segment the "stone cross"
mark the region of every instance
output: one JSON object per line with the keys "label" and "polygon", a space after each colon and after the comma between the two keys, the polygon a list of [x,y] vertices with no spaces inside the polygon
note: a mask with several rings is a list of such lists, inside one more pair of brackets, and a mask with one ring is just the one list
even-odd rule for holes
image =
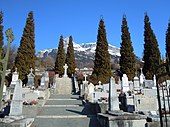
{"label": "stone cross", "polygon": [[63,67],[64,69],[64,77],[68,77],[67,72],[68,67],[66,63]]}
{"label": "stone cross", "polygon": [[35,75],[33,73],[33,69],[31,67],[30,71],[31,72],[27,75],[28,79],[27,85],[29,85],[33,86],[34,84],[34,79]]}
{"label": "stone cross", "polygon": [[109,88],[109,111],[113,111],[120,110],[119,107],[119,103],[117,93],[115,80],[112,76],[110,79]]}

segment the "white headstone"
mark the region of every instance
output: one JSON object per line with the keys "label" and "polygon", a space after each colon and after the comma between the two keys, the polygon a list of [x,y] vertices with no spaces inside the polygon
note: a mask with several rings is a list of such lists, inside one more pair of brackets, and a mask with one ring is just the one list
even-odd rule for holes
{"label": "white headstone", "polygon": [[128,78],[126,74],[123,74],[122,81],[123,92],[125,92],[129,91],[129,87]]}
{"label": "white headstone", "polygon": [[22,81],[20,79],[16,82],[18,83],[16,84],[14,89],[13,98],[11,102],[10,115],[13,116],[18,116],[22,115],[23,100],[22,99]]}
{"label": "white headstone", "polygon": [[154,87],[156,87],[156,75],[154,75],[153,79]]}
{"label": "white headstone", "polygon": [[95,92],[94,91],[94,86],[91,82],[88,86],[88,94]]}
{"label": "white headstone", "polygon": [[143,88],[144,80],[145,82],[145,77],[142,71],[142,67],[141,69],[140,80],[140,84]]}
{"label": "white headstone", "polygon": [[14,88],[18,79],[19,75],[17,71],[17,67],[15,70],[15,72],[13,72],[12,77],[12,79],[10,87]]}
{"label": "white headstone", "polygon": [[134,90],[140,90],[140,86],[139,79],[136,75],[134,78]]}
{"label": "white headstone", "polygon": [[64,69],[64,77],[68,77],[67,72],[68,67],[66,63],[63,67]]}
{"label": "white headstone", "polygon": [[116,87],[115,80],[112,76],[110,79],[109,88],[109,110],[111,111],[120,110],[119,107],[119,103],[117,93]]}
{"label": "white headstone", "polygon": [[40,86],[43,88],[48,88],[49,83],[49,79],[48,72],[44,72],[42,75],[41,82]]}

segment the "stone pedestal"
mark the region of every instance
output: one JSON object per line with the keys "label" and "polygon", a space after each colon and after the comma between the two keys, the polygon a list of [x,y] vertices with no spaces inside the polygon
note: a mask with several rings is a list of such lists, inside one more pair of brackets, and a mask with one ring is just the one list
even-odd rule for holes
{"label": "stone pedestal", "polygon": [[121,111],[111,111],[110,113],[110,110],[107,114],[99,113],[98,112],[98,117],[97,115],[99,122],[100,120],[100,124],[103,126],[101,127],[145,127],[146,123],[146,118],[148,118],[144,115],[134,114]]}
{"label": "stone pedestal", "polygon": [[67,77],[62,77],[64,78],[56,78],[56,79],[55,83],[56,87],[55,89],[57,90],[55,90],[57,94],[68,95],[72,93],[72,80],[71,79]]}

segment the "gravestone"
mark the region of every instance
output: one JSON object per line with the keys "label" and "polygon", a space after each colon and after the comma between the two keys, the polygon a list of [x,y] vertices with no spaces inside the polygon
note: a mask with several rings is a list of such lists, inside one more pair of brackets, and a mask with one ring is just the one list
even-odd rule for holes
{"label": "gravestone", "polygon": [[41,82],[40,86],[43,88],[46,88],[44,89],[48,88],[49,83],[49,79],[48,72],[44,72],[42,75]]}
{"label": "gravestone", "polygon": [[122,84],[123,92],[125,92],[129,91],[129,87],[128,78],[126,74],[123,74],[122,80]]}
{"label": "gravestone", "polygon": [[75,76],[73,78],[74,82],[75,92],[77,93],[79,90],[79,88],[77,80]]}
{"label": "gravestone", "polygon": [[68,67],[66,63],[63,67],[64,69],[64,76],[61,78],[60,78],[56,75],[54,79],[54,85],[56,86],[55,89],[56,94],[58,94],[67,95],[72,94],[73,90],[73,83],[71,79],[71,78],[68,77],[67,72]]}
{"label": "gravestone", "polygon": [[17,69],[16,67],[15,72],[13,72],[12,77],[12,81],[10,85],[11,88],[14,88],[16,84],[16,83],[18,80],[19,75],[17,71]]}
{"label": "gravestone", "polygon": [[33,69],[31,67],[30,72],[27,76],[28,77],[28,81],[26,85],[27,86],[34,86],[34,79],[35,75],[33,73]]}
{"label": "gravestone", "polygon": [[88,94],[94,93],[94,86],[91,82],[88,86]]}
{"label": "gravestone", "polygon": [[64,76],[62,77],[68,77],[67,72],[68,67],[66,63],[63,67],[64,69]]}
{"label": "gravestone", "polygon": [[136,75],[134,78],[134,90],[140,90],[140,84],[139,79]]}
{"label": "gravestone", "polygon": [[88,98],[89,102],[93,102],[93,97],[94,99],[93,95],[94,91],[94,86],[91,82],[88,86]]}
{"label": "gravestone", "polygon": [[156,75],[154,75],[153,80],[153,84],[154,86],[152,87],[156,87]]}
{"label": "gravestone", "polygon": [[145,79],[145,77],[142,71],[142,67],[141,70],[140,79],[139,77],[140,81],[140,86],[143,87]]}
{"label": "gravestone", "polygon": [[15,85],[12,101],[11,100],[10,114],[8,115],[13,116],[18,116],[22,115],[23,102],[22,97],[22,81],[20,79],[16,82],[18,83]]}
{"label": "gravestone", "polygon": [[110,78],[109,89],[109,111],[112,111],[119,110],[119,103],[116,89],[115,79],[112,77]]}
{"label": "gravestone", "polygon": [[144,83],[145,88],[153,89],[151,88],[154,87],[154,83],[153,80],[145,80]]}
{"label": "gravestone", "polygon": [[129,89],[130,91],[134,91],[134,83],[132,81],[128,81],[129,83]]}

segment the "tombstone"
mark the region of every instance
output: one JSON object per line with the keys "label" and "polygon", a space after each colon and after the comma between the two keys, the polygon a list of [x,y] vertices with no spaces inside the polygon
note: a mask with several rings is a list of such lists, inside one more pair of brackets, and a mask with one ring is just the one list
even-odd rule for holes
{"label": "tombstone", "polygon": [[93,100],[94,97],[93,96],[94,90],[94,86],[91,82],[88,86],[87,100],[90,102],[93,102],[94,98]]}
{"label": "tombstone", "polygon": [[123,74],[122,80],[122,84],[123,92],[125,92],[129,91],[129,87],[128,78],[126,74]]}
{"label": "tombstone", "polygon": [[31,67],[30,72],[27,76],[28,77],[28,81],[26,85],[27,86],[34,86],[34,79],[35,75],[33,73],[33,69]]}
{"label": "tombstone", "polygon": [[62,77],[68,77],[67,72],[68,67],[66,63],[63,67],[64,69],[64,76]]}
{"label": "tombstone", "polygon": [[119,110],[119,103],[116,89],[115,79],[112,77],[110,78],[109,89],[109,111],[112,111]]}
{"label": "tombstone", "polygon": [[109,83],[105,84],[103,84],[103,91],[101,92],[103,92],[109,93]]}
{"label": "tombstone", "polygon": [[128,81],[129,83],[129,89],[130,91],[134,91],[134,83],[132,81]]}
{"label": "tombstone", "polygon": [[22,115],[23,102],[22,99],[22,81],[20,79],[16,82],[18,83],[15,85],[12,101],[11,100],[10,114],[8,115],[13,116],[18,116]]}
{"label": "tombstone", "polygon": [[49,83],[49,79],[48,72],[44,72],[42,75],[41,82],[40,86],[43,88],[48,88]]}
{"label": "tombstone", "polygon": [[75,90],[76,94],[79,90],[78,83],[75,76],[73,78]]}
{"label": "tombstone", "polygon": [[145,77],[142,71],[142,67],[141,69],[140,80],[140,85],[142,88],[145,80]]}
{"label": "tombstone", "polygon": [[145,80],[144,83],[145,88],[153,89],[151,88],[154,87],[154,83],[153,80]]}
{"label": "tombstone", "polygon": [[12,80],[10,86],[10,87],[14,88],[16,84],[16,83],[18,80],[19,75],[17,71],[17,67],[15,70],[15,72],[13,72],[12,76]]}
{"label": "tombstone", "polygon": [[155,88],[156,86],[156,75],[154,75],[153,80],[153,84]]}
{"label": "tombstone", "polygon": [[134,78],[134,90],[140,90],[140,84],[139,79],[136,75]]}
{"label": "tombstone", "polygon": [[118,84],[117,83],[116,87],[118,93],[122,91],[120,90],[124,89],[122,87],[120,78],[119,77]]}
{"label": "tombstone", "polygon": [[88,94],[94,93],[94,86],[91,82],[88,86]]}

